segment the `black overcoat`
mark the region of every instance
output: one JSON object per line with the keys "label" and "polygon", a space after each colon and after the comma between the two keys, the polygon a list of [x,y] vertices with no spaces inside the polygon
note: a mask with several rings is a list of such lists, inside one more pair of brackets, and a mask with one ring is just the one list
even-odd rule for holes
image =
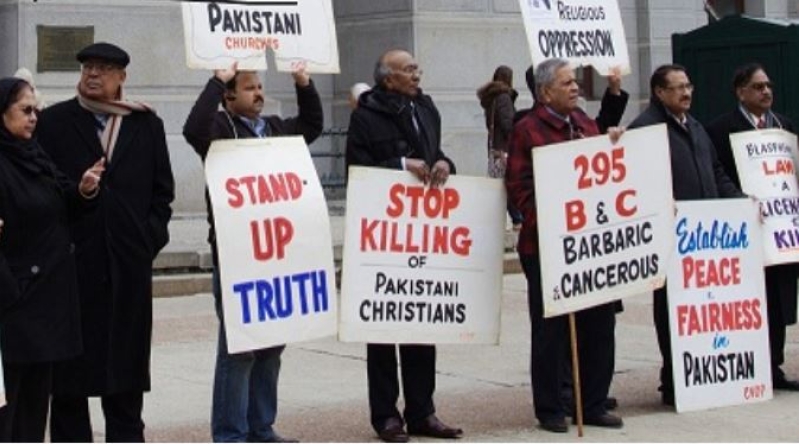
{"label": "black overcoat", "polygon": [[[774,290],[767,292],[768,304],[778,303],[786,325],[796,324],[797,320],[797,278],[799,278],[799,264],[794,263],[773,266],[766,268],[765,273],[767,288]],[[754,126],[744,115],[738,107],[733,111],[722,115],[713,120],[706,128],[717,150],[719,160],[723,164],[728,176],[740,187],[740,181],[729,137],[730,134],[754,130]],[[796,130],[790,119],[780,114],[774,113],[775,121],[772,127],[780,128],[795,134]]]}
{"label": "black overcoat", "polygon": [[[0,339],[3,360],[7,362],[24,363],[56,361],[74,357],[81,353],[80,320],[73,246],[68,232],[68,200],[77,200],[77,185],[60,176],[43,174],[35,169],[21,168],[0,151],[0,217],[4,222],[0,239]],[[5,145],[0,142],[0,150],[22,149]]]}
{"label": "black overcoat", "polygon": [[[150,389],[149,367],[152,324],[152,261],[169,240],[167,225],[171,216],[171,203],[174,197],[174,183],[162,120],[151,112],[135,112],[123,118],[117,143],[102,179],[96,210],[72,221],[71,230],[75,244],[85,353],[80,357],[54,369],[54,393],[95,396]],[[76,98],[46,108],[39,119],[38,134],[40,142],[60,169],[73,180],[79,180],[83,172],[103,156],[93,114],[81,107]]]}

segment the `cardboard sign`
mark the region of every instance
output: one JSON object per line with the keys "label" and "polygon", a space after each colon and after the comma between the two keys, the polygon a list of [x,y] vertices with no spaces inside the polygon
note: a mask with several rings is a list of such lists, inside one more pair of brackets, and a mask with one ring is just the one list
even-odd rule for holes
{"label": "cardboard sign", "polygon": [[547,59],[556,57],[568,60],[575,66],[592,65],[601,75],[608,75],[616,67],[622,75],[631,72],[625,34],[617,1],[611,0],[519,0],[533,63],[534,67]]}
{"label": "cardboard sign", "polygon": [[795,262],[799,262],[799,185],[797,179],[797,138],[795,134],[779,129],[767,129],[730,134],[731,145],[743,192],[758,199],[763,222],[763,243],[765,250],[765,263],[769,265]]}
{"label": "cardboard sign", "polygon": [[676,408],[678,412],[764,401],[772,398],[771,372],[762,247],[756,204],[748,199],[723,199],[725,200],[683,201],[677,203],[678,213],[674,231],[676,250],[669,264],[668,281],[668,302]]}
{"label": "cardboard sign", "polygon": [[442,188],[428,188],[408,172],[375,168],[351,167],[348,176],[346,227],[343,262],[339,338],[343,341],[382,343],[498,343],[502,285],[502,265],[506,199],[502,180],[452,175]]}
{"label": "cardboard sign", "polygon": [[221,278],[223,310],[229,351],[235,353],[328,336],[336,333],[337,308],[334,266],[329,216],[324,194],[307,147],[302,137],[275,137],[262,139],[241,139],[217,141],[212,145],[205,163],[206,178],[213,208]]}
{"label": "cardboard sign", "polygon": [[226,69],[238,60],[240,70],[267,70],[266,51],[273,51],[278,71],[289,72],[303,65],[309,73],[339,73],[339,58],[334,17],[331,0],[273,1],[242,0],[234,2],[182,2],[182,7],[187,63],[192,69]]}
{"label": "cardboard sign", "polygon": [[598,136],[536,148],[532,151],[544,304],[544,316],[549,317],[574,312],[637,294],[646,293],[665,284],[666,260],[671,249],[673,216],[673,204],[668,140],[665,125],[657,125],[626,132],[617,145],[612,145],[608,136]]}

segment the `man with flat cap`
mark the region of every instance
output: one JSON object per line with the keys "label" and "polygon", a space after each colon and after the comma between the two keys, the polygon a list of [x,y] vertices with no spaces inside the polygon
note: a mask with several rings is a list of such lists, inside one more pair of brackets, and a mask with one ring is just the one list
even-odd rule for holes
{"label": "man with flat cap", "polygon": [[82,69],[76,97],[46,108],[39,119],[38,137],[41,144],[64,173],[75,180],[100,158],[105,159],[105,170],[95,210],[71,221],[79,284],[84,353],[78,358],[54,367],[50,429],[52,442],[91,442],[93,436],[87,397],[100,397],[105,420],[105,441],[110,442],[144,442],[144,424],[142,420],[143,393],[150,390],[150,362],[152,319],[152,261],[169,240],[167,227],[172,213],[170,205],[174,197],[174,185],[163,122],[147,104],[125,100],[122,90],[130,57],[124,50],[110,43],[94,43],[76,54]]}

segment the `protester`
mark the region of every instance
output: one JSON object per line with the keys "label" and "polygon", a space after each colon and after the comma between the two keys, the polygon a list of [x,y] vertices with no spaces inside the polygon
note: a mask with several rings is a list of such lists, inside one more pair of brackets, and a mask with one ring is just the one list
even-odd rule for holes
{"label": "protester", "polygon": [[53,377],[53,399],[50,431],[52,441],[92,441],[92,428],[87,397],[101,397],[105,421],[106,441],[140,442],[144,440],[144,424],[142,419],[143,393],[150,390],[150,362],[152,323],[152,262],[169,238],[167,226],[172,214],[170,205],[174,197],[174,183],[162,120],[145,104],[126,100],[123,93],[129,56],[123,49],[108,43],[93,43],[76,54],[81,66],[81,74],[76,97],[48,107],[42,112],[38,134],[41,144],[61,170],[69,177],[75,179],[89,166],[101,159],[105,160],[107,169],[99,192],[97,210],[71,222],[71,233],[76,245],[84,352],[79,358],[55,366]]}
{"label": "protester", "polygon": [[[796,134],[795,126],[787,117],[772,111],[773,97],[772,83],[761,64],[753,63],[739,67],[734,74],[733,90],[738,100],[738,106],[730,112],[720,116],[708,125],[706,129],[718,152],[719,159],[724,166],[727,174],[740,189],[740,183],[729,135],[740,132],[771,128],[779,128]],[[797,278],[799,278],[799,265],[795,263],[769,266],[765,268],[765,277],[773,388],[780,390],[799,391],[799,382],[787,378],[780,366],[784,363],[785,356],[786,326],[797,323]]]}
{"label": "protester", "polygon": [[[303,67],[291,73],[295,83],[299,113],[297,117],[283,119],[276,115],[262,116],[264,101],[263,86],[257,73],[252,71],[239,71],[236,63],[231,68],[215,71],[198,98],[188,117],[183,130],[184,136],[204,162],[213,141],[222,139],[259,138],[301,134],[308,145],[321,134],[323,127],[323,112],[320,98],[314,84]],[[228,349],[221,297],[220,273],[212,208],[206,191],[210,229],[208,240],[211,245],[214,265],[213,288],[216,312],[220,322],[214,383],[211,426],[212,437],[215,442],[297,442],[279,435],[273,428],[277,413],[277,390],[283,345],[235,354],[228,353]],[[223,110],[217,111],[221,102]]]}
{"label": "protester", "polygon": [[2,78],[0,82],[0,109],[3,121],[0,130],[0,341],[5,389],[6,405],[0,409],[0,442],[44,442],[50,393],[52,367],[55,362],[76,357],[82,352],[78,293],[75,268],[74,247],[69,236],[68,217],[90,207],[84,201],[95,198],[104,169],[102,161],[90,165],[79,178],[79,184],[71,181],[58,171],[32,135],[37,124],[36,101],[32,86],[18,78]]}
{"label": "protester", "polygon": [[[670,151],[673,197],[677,200],[689,200],[712,199],[723,197],[741,197],[741,193],[725,173],[723,165],[719,162],[714,145],[701,124],[688,113],[692,102],[692,94],[694,87],[691,83],[684,67],[674,64],[659,66],[651,76],[650,83],[651,98],[649,106],[629,125],[629,129],[665,123],[667,127]],[[663,362],[660,374],[660,387],[662,402],[667,405],[674,405],[674,392],[667,296],[666,286],[654,291],[653,313],[658,342]]]}
{"label": "protester", "polygon": [[354,110],[357,106],[360,95],[372,88],[369,85],[362,82],[354,84],[351,88],[348,100],[349,107]]}
{"label": "protester", "polygon": [[[450,174],[455,174],[455,166],[444,154],[440,147],[441,127],[440,115],[431,98],[423,93],[419,85],[422,72],[413,56],[405,50],[393,49],[382,54],[376,64],[374,72],[375,85],[372,90],[362,94],[357,107],[351,115],[348,133],[346,159],[347,166],[358,165],[409,171],[421,182],[434,187],[444,186]],[[404,344],[367,344],[367,366],[371,425],[384,442],[407,442],[410,434],[449,439],[460,438],[464,431],[446,425],[436,417],[433,397],[435,386],[436,351],[434,345]],[[397,347],[399,351],[405,407],[403,415],[397,409],[400,387],[398,376]]]}
{"label": "protester", "polygon": [[[570,140],[600,135],[596,123],[578,108],[578,88],[573,71],[566,60],[554,58],[542,62],[535,70],[537,100],[531,111],[516,124],[511,140],[506,183],[509,197],[513,203],[525,216],[517,247],[528,284],[528,300],[531,325],[531,371],[534,411],[542,429],[563,434],[569,430],[565,419],[568,408],[562,397],[565,375],[564,369],[569,341],[568,316],[543,317],[543,295],[541,285],[541,261],[538,250],[537,216],[536,212],[531,149]],[[584,424],[616,428],[624,426],[622,419],[607,412],[605,404],[614,369],[615,305],[610,303],[580,311],[575,314],[583,401]],[[612,141],[618,138],[620,130],[612,129]]]}
{"label": "protester", "polygon": [[[508,151],[508,143],[513,127],[513,119],[515,112],[515,101],[518,94],[513,87],[513,72],[510,67],[502,65],[496,68],[491,82],[486,83],[477,90],[477,95],[484,110],[485,122],[488,132],[487,145],[488,167],[489,177],[504,179],[505,175]],[[515,231],[520,230],[523,219],[521,213],[512,206],[508,200],[507,209]]]}

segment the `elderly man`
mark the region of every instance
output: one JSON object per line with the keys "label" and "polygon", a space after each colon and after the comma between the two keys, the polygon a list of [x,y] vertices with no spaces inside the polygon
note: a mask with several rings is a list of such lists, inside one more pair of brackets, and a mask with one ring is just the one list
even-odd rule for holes
{"label": "elderly man", "polygon": [[[221,139],[259,138],[301,134],[309,145],[322,133],[324,117],[320,97],[308,74],[302,69],[293,72],[299,116],[283,118],[275,115],[263,116],[264,96],[262,83],[256,71],[239,71],[235,63],[230,69],[219,70],[209,79],[187,118],[183,132],[184,136],[201,158],[205,160],[212,142]],[[209,239],[212,248],[214,268],[213,291],[217,315],[220,322],[214,383],[211,424],[212,437],[215,442],[295,442],[276,433],[273,427],[277,415],[278,383],[283,345],[237,354],[228,353],[222,307],[219,265],[212,208],[208,200]],[[218,109],[221,103],[224,109]]]}
{"label": "elderly man", "polygon": [[[743,195],[725,173],[723,165],[719,162],[713,143],[701,124],[688,113],[691,107],[693,87],[683,66],[677,65],[664,65],[657,68],[650,78],[651,104],[628,127],[634,128],[665,123],[667,127],[670,150],[673,195],[676,200],[716,199],[722,197],[739,197]],[[674,405],[674,393],[667,297],[667,289],[664,287],[654,292],[653,312],[658,342],[663,362],[660,375],[662,402],[667,405]]]}
{"label": "elderly man", "polygon": [[[567,61],[560,59],[548,59],[538,66],[535,73],[537,100],[532,110],[515,125],[511,141],[506,182],[509,198],[525,216],[517,247],[528,284],[528,300],[531,323],[531,374],[535,414],[542,429],[552,432],[563,433],[568,431],[566,419],[568,407],[560,395],[566,375],[563,371],[569,345],[568,316],[543,318],[543,295],[541,285],[541,264],[538,252],[537,220],[531,149],[579,138],[596,136],[600,134],[597,124],[578,108],[578,87],[574,74]],[[585,424],[603,427],[620,428],[623,424],[621,418],[608,413],[605,404],[614,369],[615,304],[611,303],[576,312],[578,347],[580,358],[580,366]],[[610,133],[615,139],[619,133],[615,130]]]}
{"label": "elderly man", "polygon": [[88,396],[101,396],[106,425],[106,441],[139,442],[144,440],[144,424],[142,420],[143,393],[151,388],[149,371],[152,323],[152,261],[169,240],[167,227],[172,213],[170,205],[174,197],[174,183],[162,120],[145,104],[125,100],[123,91],[129,55],[119,47],[108,43],[94,43],[76,54],[82,70],[76,97],[44,109],[39,120],[38,139],[61,170],[74,180],[79,180],[84,171],[104,157],[106,165],[96,210],[71,222],[71,231],[75,243],[80,295],[84,354],[76,359],[54,367],[51,430],[51,441],[88,442],[93,440],[88,405]]}
{"label": "elderly man", "polygon": [[[352,113],[348,133],[346,159],[348,165],[360,165],[410,171],[421,181],[432,186],[442,186],[455,170],[454,163],[443,154],[440,145],[441,127],[440,116],[431,98],[423,93],[419,86],[422,71],[411,54],[403,50],[389,50],[379,58],[374,71],[375,88],[361,94],[357,107]],[[463,430],[445,425],[436,416],[433,400],[436,352],[434,346],[406,344],[399,345],[405,403],[404,415],[400,415],[396,406],[400,388],[397,371],[397,347],[393,344],[367,344],[367,362],[371,424],[381,439],[387,442],[408,442],[409,434],[443,438],[460,438]]]}
{"label": "elderly man", "polygon": [[[730,178],[740,187],[740,183],[729,137],[732,133],[777,127],[796,134],[794,124],[786,117],[772,111],[773,97],[772,85],[766,72],[760,64],[753,63],[739,67],[734,74],[733,88],[739,103],[734,110],[717,118],[707,126],[707,130],[718,152],[718,156]],[[799,382],[787,378],[780,366],[784,363],[784,351],[786,336],[786,326],[797,323],[797,277],[799,277],[799,265],[793,263],[770,266],[765,269],[765,277],[773,388],[780,390],[799,391]]]}

